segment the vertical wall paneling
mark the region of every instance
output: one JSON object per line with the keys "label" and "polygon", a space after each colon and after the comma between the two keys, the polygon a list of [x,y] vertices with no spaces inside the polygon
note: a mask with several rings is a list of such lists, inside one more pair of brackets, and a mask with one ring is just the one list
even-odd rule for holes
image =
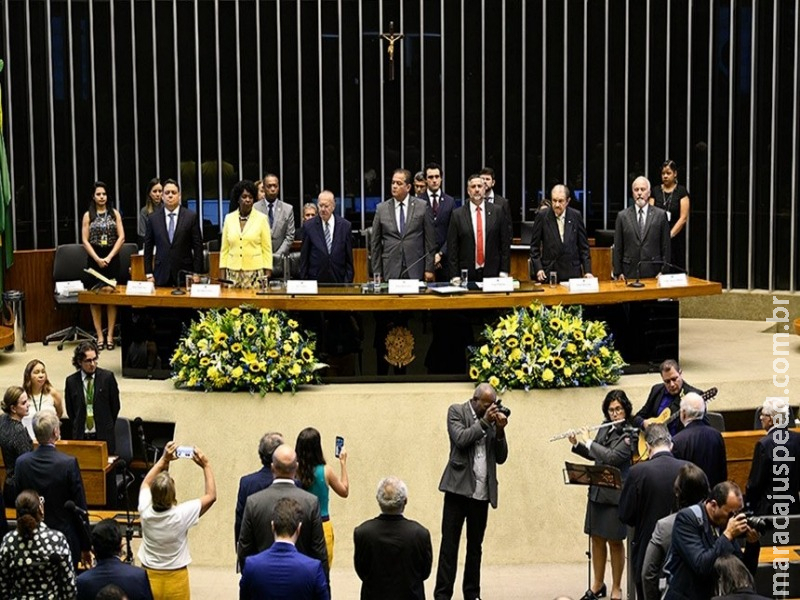
{"label": "vertical wall paneling", "polygon": [[[342,0],[337,0],[337,52],[339,73],[338,84],[339,101],[338,104],[339,126],[339,154],[340,158],[339,165],[339,188],[340,192],[339,213],[343,217],[345,211],[344,200],[346,192],[345,179],[345,152],[344,131],[345,127],[344,122],[344,89],[343,85],[344,79],[343,40],[344,35],[343,26],[343,9]],[[359,211],[363,214],[363,210]]]}
{"label": "vertical wall paneling", "polygon": [[[94,18],[94,0],[89,0],[89,52],[91,64],[89,68],[90,72],[91,86],[92,129],[93,153],[94,170],[92,180],[98,180],[98,141],[97,137],[98,133],[97,120],[96,67],[95,39]],[[81,212],[79,205],[78,213],[80,216]],[[76,202],[80,195],[79,193],[76,197]],[[33,181],[37,181],[34,177]]]}
{"label": "vertical wall paneling", "polygon": [[[631,33],[630,28],[626,26],[625,31],[624,92],[624,114],[629,115],[630,74],[630,64],[628,58],[630,54],[630,41]],[[626,173],[630,172],[629,155],[629,118],[624,118],[623,151],[624,155],[623,162]],[[625,0],[625,13],[626,25],[630,17],[630,0]],[[622,197],[624,198],[628,193],[627,177],[622,179]]]}
{"label": "vertical wall paneling", "polygon": [[220,216],[220,229],[223,223],[222,212],[222,199],[228,196],[230,190],[223,190],[222,180],[224,168],[222,148],[222,141],[223,131],[221,119],[223,108],[221,103],[220,76],[221,65],[220,54],[220,30],[219,7],[219,0],[214,0],[214,17],[215,60],[214,64],[215,86],[215,109],[217,132],[216,138],[217,142],[216,146],[217,166],[217,193],[215,196],[217,200],[217,212]]}
{"label": "vertical wall paneling", "polygon": [[[242,177],[250,177],[243,172],[242,166],[244,165],[243,150],[243,142],[244,132],[242,119],[243,107],[241,67],[241,45],[236,43],[236,100],[237,134],[238,145],[237,143],[239,172]],[[235,0],[235,15],[236,31],[241,33],[242,27],[239,0]],[[260,175],[260,171],[262,164],[259,155],[258,169],[260,170],[253,174],[252,178],[256,178]],[[221,213],[220,218],[220,230],[224,221]],[[230,190],[223,190],[226,197]],[[258,132],[262,131],[261,130],[259,121]],[[248,81],[253,80],[249,76]],[[253,201],[259,201],[257,197]],[[246,30],[250,30],[249,25]],[[261,80],[260,75],[257,79]],[[232,197],[229,201],[233,202]],[[259,69],[256,73],[260,73]],[[252,127],[251,123],[248,127]]]}
{"label": "vertical wall paneling", "polygon": [[[131,56],[131,63],[130,67],[132,90],[133,113],[134,159],[134,189],[136,198],[141,198],[140,187],[142,184],[140,172],[139,123],[138,82],[137,78],[136,61],[137,54],[136,21],[134,8],[135,4],[133,0],[130,0]],[[121,210],[121,198],[118,191],[116,198],[116,207]],[[133,212],[138,215],[138,210]]]}
{"label": "vertical wall paneling", "polygon": [[[25,2],[25,6],[27,35],[26,41],[27,85],[28,98],[29,144],[29,151],[31,156],[30,165],[30,197],[32,200],[32,219],[35,224],[37,221],[37,194],[36,190],[37,174],[36,166],[34,126],[35,120],[34,110],[33,85],[32,50],[31,45],[33,37],[31,22],[31,8],[30,3]],[[38,245],[38,228],[34,227],[33,232],[33,240],[35,245]]]}
{"label": "vertical wall paneling", "polygon": [[[749,145],[751,149],[755,148],[756,119],[755,86],[757,66],[758,49],[756,45],[757,19],[757,12],[753,11],[750,34],[751,50],[749,90],[749,103],[750,107],[749,116]],[[754,289],[753,245],[754,247],[755,226],[754,219],[748,219],[748,228],[747,278],[749,291]],[[755,205],[754,201],[756,184],[755,153],[749,152],[748,194],[747,211],[748,215],[753,215]],[[771,272],[768,280],[772,281]],[[772,196],[770,192],[770,202],[772,202]],[[773,93],[773,103],[775,98]]]}
{"label": "vertical wall paneling", "polygon": [[480,12],[481,16],[481,42],[483,51],[481,54],[481,65],[480,69],[481,75],[481,106],[480,110],[481,118],[481,144],[480,149],[481,165],[486,164],[486,89],[487,85],[486,80],[486,58],[488,43],[487,45],[486,14],[486,4],[485,0],[481,0]]}
{"label": "vertical wall paneling", "polygon": [[540,113],[541,125],[540,150],[541,154],[541,165],[539,177],[539,185],[537,190],[542,190],[546,198],[547,192],[544,188],[546,180],[547,148],[546,138],[547,126],[547,95],[548,83],[547,56],[547,2],[542,2],[541,47],[542,56],[541,57],[542,78],[541,93],[541,109]]}
{"label": "vertical wall paneling", "polygon": [[734,61],[737,47],[737,39],[735,26],[736,0],[730,0],[728,57],[728,100],[727,113],[728,117],[727,124],[727,184],[726,188],[727,208],[725,245],[726,249],[726,267],[725,271],[728,290],[731,286],[732,264],[732,244],[731,237],[733,222],[733,194],[734,190],[733,183],[733,172],[732,168],[734,147],[733,142],[734,134],[734,103],[736,72],[737,65]]}
{"label": "vertical wall paneling", "polygon": [[[527,3],[523,2],[521,8],[522,17],[520,21],[521,47],[521,63],[520,68],[521,86],[521,123],[527,123],[527,92],[527,79],[526,75],[527,57]],[[528,215],[527,202],[530,196],[527,192],[527,138],[524,129],[519,134],[521,145],[521,157],[520,182],[522,193],[522,211],[523,215]],[[532,197],[530,201],[535,201]]]}
{"label": "vertical wall paneling", "polygon": [[704,273],[708,274],[711,270],[711,253],[709,249],[712,231],[711,207],[712,189],[711,163],[712,149],[715,145],[713,141],[712,130],[713,101],[714,45],[714,0],[709,0],[708,50],[708,74],[707,89],[708,97],[706,121],[708,127],[707,146],[707,167],[708,173],[706,179],[706,200],[705,213],[707,217],[705,236],[706,242],[705,259],[705,269]]}
{"label": "vertical wall paneling", "polygon": [[[798,107],[798,81],[800,77],[800,10],[794,10],[795,19],[794,23],[793,86],[792,142],[791,177],[790,198],[794,199],[798,198],[798,187],[797,183],[798,171]],[[795,274],[797,245],[797,229],[796,225],[797,213],[797,202],[791,202],[790,247],[789,257],[790,263],[790,291],[796,291],[797,287]]]}
{"label": "vertical wall paneling", "polygon": [[175,131],[174,136],[176,147],[176,164],[172,165],[173,172],[177,173],[179,185],[183,188],[182,176],[180,166],[182,158],[182,151],[180,119],[180,88],[179,84],[180,80],[178,45],[178,37],[177,0],[172,0],[172,9],[173,29],[172,33],[173,45],[173,79],[175,87],[173,96],[174,100],[175,120]]}
{"label": "vertical wall paneling", "polygon": [[[256,112],[257,126],[258,166],[258,171],[256,175],[259,178],[266,174],[264,170],[264,143],[265,135],[263,125],[263,82],[261,56],[263,52],[260,51],[255,53],[256,57],[256,70],[257,108]],[[255,2],[255,47],[261,49],[262,47],[261,24],[261,2]]]}
{"label": "vertical wall paneling", "polygon": [[[646,6],[645,29],[645,81],[644,86],[645,90],[644,97],[644,124],[650,124],[650,100],[651,46],[651,29],[652,25],[651,16],[651,0],[647,0]],[[650,162],[650,154],[649,150],[650,142],[650,130],[649,126],[644,126],[644,145],[643,164],[646,169]],[[625,193],[628,194],[627,188]]]}
{"label": "vertical wall paneling", "polygon": [[[691,132],[692,118],[692,87],[693,65],[692,50],[693,28],[693,0],[688,0],[687,38],[686,47],[687,54],[686,69],[686,82],[687,86],[686,109],[686,144],[685,153],[686,159],[684,163],[683,176],[688,190],[692,190],[692,183],[691,179],[692,169],[692,136]],[[691,272],[689,260],[691,239],[691,219],[689,219],[684,226],[686,230],[686,250],[685,263],[690,273]]]}
{"label": "vertical wall paneling", "polygon": [[[193,4],[194,40],[194,53],[193,58],[195,73],[195,114],[196,162],[197,210],[199,219],[202,224],[204,216],[203,205],[204,193],[202,175],[203,149],[203,140],[201,135],[202,121],[202,111],[203,103],[201,97],[201,74],[200,43],[199,4],[199,0],[194,0]],[[182,157],[178,156],[179,170]]]}
{"label": "vertical wall paneling", "polygon": [[[152,44],[151,50],[152,56],[153,92],[153,99],[152,106],[153,112],[154,134],[153,145],[154,155],[155,171],[154,175],[158,177],[162,177],[162,168],[160,154],[160,139],[159,96],[159,78],[157,46],[158,38],[156,26],[157,25],[156,14],[156,0],[151,0],[151,17],[150,28]],[[131,0],[133,7],[135,1]],[[180,142],[176,139],[176,144]],[[74,114],[73,116],[73,125],[74,123]]]}
{"label": "vertical wall paneling", "polygon": [[365,34],[363,10],[363,3],[358,2],[358,32],[359,36],[358,49],[358,70],[359,76],[358,80],[359,110],[359,173],[363,173],[359,178],[359,185],[361,201],[360,222],[360,228],[362,232],[366,229],[365,202],[366,183],[363,175],[365,160],[365,144],[364,144],[366,128],[364,114],[365,109],[364,96],[364,46]]}
{"label": "vertical wall paneling", "polygon": [[[776,162],[777,148],[777,133],[776,129],[777,117],[777,107],[779,102],[778,91],[778,65],[779,59],[778,50],[779,34],[778,19],[780,8],[780,3],[775,3],[773,7],[772,38],[772,78],[770,128],[770,184],[768,193],[769,199],[769,214],[776,215],[776,196],[779,192],[776,183],[777,166]],[[770,228],[769,253],[769,291],[775,290],[776,275],[775,270],[775,260],[776,245],[775,236],[777,227],[774,220]],[[756,17],[758,0],[753,0],[754,4],[753,17],[753,45],[755,50]],[[751,105],[754,104],[752,95],[754,91],[751,87]]]}
{"label": "vertical wall paneling", "polygon": [[[57,173],[56,158],[56,147],[54,97],[53,58],[52,37],[47,31],[45,35],[46,41],[47,69],[47,101],[49,117],[49,136],[50,142],[49,146],[50,168],[50,173],[54,175]],[[53,226],[54,244],[58,245],[58,239],[56,187],[56,179],[53,175],[50,180],[51,203],[53,207]],[[46,17],[48,23],[52,22],[51,1],[47,0],[45,4]]]}
{"label": "vertical wall paneling", "polygon": [[[589,0],[584,0],[583,9],[583,41],[582,88],[582,165],[581,176],[582,188],[586,193],[589,188],[587,180],[587,119],[588,97],[587,87],[588,77],[588,29],[586,26],[588,15],[588,4]],[[587,219],[588,207],[588,195],[586,195],[587,201],[583,202],[583,217],[585,223]]]}
{"label": "vertical wall paneling", "polygon": [[[281,31],[282,33],[282,4],[281,0],[275,1],[276,15],[274,33],[276,43],[277,53],[276,61],[277,67],[274,71],[274,81],[277,91],[278,115],[283,115],[283,92],[282,77],[279,75],[283,67],[282,46],[283,45]],[[284,133],[283,124],[284,118],[277,118],[278,126],[279,177],[283,178],[285,157],[284,146]],[[283,182],[284,188],[287,183]]]}
{"label": "vertical wall paneling", "polygon": [[[325,139],[325,124],[323,111],[325,91],[324,87],[323,78],[324,67],[323,66],[323,29],[322,0],[317,0],[317,24],[318,42],[317,49],[318,71],[318,117],[320,125],[319,128],[320,133],[319,137],[318,152],[320,179],[320,190],[326,188],[324,163],[325,159],[324,153]],[[300,201],[301,207],[304,200],[301,196]],[[341,82],[341,73],[337,79]]]}
{"label": "vertical wall paneling", "polygon": [[[667,0],[666,5],[666,12],[665,53],[665,83],[664,87],[665,101],[665,137],[664,158],[671,158],[670,145],[670,118],[671,112],[670,108],[671,88],[671,54],[672,32],[672,0]],[[660,173],[658,173],[658,179],[660,182]],[[655,172],[652,178],[656,178]],[[658,161],[659,164],[663,161]],[[650,164],[646,162],[645,165]]]}
{"label": "vertical wall paneling", "polygon": [[296,4],[296,25],[297,45],[296,68],[298,76],[297,81],[297,95],[298,113],[297,124],[298,146],[298,159],[297,161],[299,170],[298,187],[298,197],[302,200],[304,196],[304,150],[303,127],[304,120],[303,116],[304,112],[302,76],[303,71],[302,34],[302,8],[303,2],[299,1]]}
{"label": "vertical wall paneling", "polygon": [[603,171],[604,175],[603,188],[603,227],[608,229],[609,221],[608,193],[609,189],[608,180],[608,150],[609,138],[608,131],[609,79],[609,18],[610,0],[605,0],[605,6],[604,29],[604,53],[603,72],[604,76],[603,101]]}

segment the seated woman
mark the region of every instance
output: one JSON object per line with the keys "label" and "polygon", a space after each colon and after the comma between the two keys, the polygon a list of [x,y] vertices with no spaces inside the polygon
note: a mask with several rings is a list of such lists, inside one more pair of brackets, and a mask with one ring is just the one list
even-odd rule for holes
{"label": "seated woman", "polygon": [[42,410],[49,410],[53,412],[60,418],[64,418],[63,400],[61,395],[52,385],[48,378],[45,365],[42,361],[34,359],[27,364],[23,376],[23,388],[27,395],[29,403],[29,411],[27,417],[23,418],[23,423],[26,427],[32,440],[35,439],[32,427],[32,420],[35,414]]}
{"label": "seated woman", "polygon": [[192,460],[204,470],[205,493],[202,497],[177,504],[175,483],[168,471],[170,462],[177,459],[177,444],[171,440],[165,448],[163,455],[147,474],[141,485],[138,506],[142,530],[142,542],[138,554],[142,566],[146,569],[151,586],[154,600],[188,599],[190,595],[188,565],[191,561],[187,538],[189,528],[197,524],[200,519],[216,501],[216,489],[214,476],[208,459],[197,447],[193,448]]}
{"label": "seated woman", "polygon": [[20,386],[11,386],[6,390],[2,402],[2,410],[4,414],[0,418],[0,449],[6,469],[6,477],[3,492],[4,501],[6,506],[13,506],[16,500],[17,492],[14,478],[16,461],[20,455],[33,450],[33,442],[23,422],[29,411],[29,402],[25,391]]}
{"label": "seated woman", "polygon": [[0,598],[45,598],[70,599],[76,597],[76,584],[70,551],[66,538],[62,532],[48,528],[43,522],[45,500],[32,490],[23,490],[16,499],[17,527],[5,536],[0,547]]}
{"label": "seated woman", "polygon": [[258,288],[260,278],[271,274],[273,263],[270,226],[267,216],[258,211],[252,211],[257,192],[253,181],[243,180],[236,183],[231,191],[231,205],[238,204],[239,208],[226,216],[223,226],[219,260],[220,276],[224,279],[229,279],[234,282],[233,286],[241,288]]}

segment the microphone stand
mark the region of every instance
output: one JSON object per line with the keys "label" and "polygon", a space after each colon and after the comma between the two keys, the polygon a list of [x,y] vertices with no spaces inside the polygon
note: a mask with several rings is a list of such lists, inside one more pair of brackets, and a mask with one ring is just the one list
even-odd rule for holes
{"label": "microphone stand", "polygon": [[182,295],[186,294],[185,290],[181,289],[180,282],[181,282],[181,278],[187,276],[185,275],[190,275],[194,276],[194,273],[191,271],[183,270],[179,270],[177,274],[177,280],[176,284],[170,294],[174,296]]}
{"label": "microphone stand", "polygon": [[626,283],[628,287],[637,288],[644,288],[645,284],[640,282],[640,269],[641,265],[646,264],[660,264],[662,267],[670,264],[662,260],[640,260],[637,264],[637,276],[635,282]]}
{"label": "microphone stand", "polygon": [[[128,491],[128,486],[126,473],[127,469],[127,465],[123,459],[118,462],[118,467],[123,473],[123,481],[125,484],[125,496],[126,526],[125,533],[126,547],[125,562],[132,565],[134,561],[132,547],[132,540],[134,533],[133,518],[130,505],[130,499]],[[144,462],[147,462],[146,457]]]}

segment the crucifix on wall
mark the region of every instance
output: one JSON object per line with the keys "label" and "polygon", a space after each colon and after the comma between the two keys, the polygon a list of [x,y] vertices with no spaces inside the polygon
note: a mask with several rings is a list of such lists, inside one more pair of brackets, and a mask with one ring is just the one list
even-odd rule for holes
{"label": "crucifix on wall", "polygon": [[394,47],[395,43],[404,37],[402,33],[394,33],[394,22],[390,20],[389,31],[390,32],[381,34],[382,38],[389,42],[387,51],[389,62],[389,72],[388,81],[392,81],[395,79],[394,62]]}

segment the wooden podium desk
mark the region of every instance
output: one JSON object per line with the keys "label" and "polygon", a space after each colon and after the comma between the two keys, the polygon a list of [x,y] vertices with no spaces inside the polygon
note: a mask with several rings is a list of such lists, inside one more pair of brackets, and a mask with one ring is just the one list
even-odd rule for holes
{"label": "wooden podium desk", "polygon": [[[108,455],[107,446],[104,441],[79,440],[63,440],[56,443],[57,450],[77,458],[88,506],[106,506],[109,487],[109,480],[113,481],[114,467],[117,457]],[[0,484],[4,483],[6,475],[6,468],[0,453]],[[38,447],[38,443],[34,443],[34,447]]]}

